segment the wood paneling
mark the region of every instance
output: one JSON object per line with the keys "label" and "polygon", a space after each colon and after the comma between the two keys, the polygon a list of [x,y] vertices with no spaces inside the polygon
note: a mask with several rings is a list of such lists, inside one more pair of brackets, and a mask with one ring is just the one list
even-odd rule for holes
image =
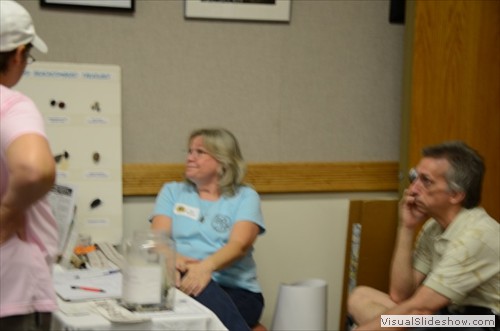
{"label": "wood paneling", "polygon": [[402,153],[401,164],[411,167],[419,161],[422,147],[448,140],[462,140],[474,148],[485,158],[486,170],[483,191],[483,205],[494,218],[500,221],[500,52],[500,1],[482,0],[469,1],[465,0],[444,0],[440,1],[409,1],[410,7],[413,12],[408,28],[412,31],[409,85],[405,88],[410,99],[406,101],[409,123],[403,124],[407,129],[408,136],[401,139],[408,142],[407,151]]}
{"label": "wood paneling", "polygon": [[[310,192],[346,192],[375,191],[398,191],[398,162],[367,162],[365,163],[281,163],[249,164],[246,182],[250,184],[260,193],[287,193]],[[124,164],[123,169],[123,196],[153,196],[157,194],[165,182],[183,180],[184,165],[180,164]]]}
{"label": "wood paneling", "polygon": [[[346,244],[346,250],[344,272],[344,283],[339,330],[345,330],[347,311],[347,302],[350,278],[355,277],[356,281],[356,285],[362,285],[369,286],[384,292],[388,292],[390,276],[390,267],[396,236],[398,220],[398,200],[374,201],[363,201],[355,200],[350,202],[348,230]],[[361,224],[360,244],[358,253],[357,270],[351,270],[352,244],[352,228],[354,224]]]}

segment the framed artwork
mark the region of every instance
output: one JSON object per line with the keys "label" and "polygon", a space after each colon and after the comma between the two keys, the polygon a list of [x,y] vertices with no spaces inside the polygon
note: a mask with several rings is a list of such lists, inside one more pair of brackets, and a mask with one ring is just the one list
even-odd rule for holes
{"label": "framed artwork", "polygon": [[124,11],[128,11],[133,12],[135,9],[135,0],[40,0],[41,6],[46,7],[77,7],[93,9],[104,9]]}
{"label": "framed artwork", "polygon": [[185,18],[192,18],[215,19],[238,20],[276,21],[286,22],[290,21],[291,4],[291,0],[185,0]]}

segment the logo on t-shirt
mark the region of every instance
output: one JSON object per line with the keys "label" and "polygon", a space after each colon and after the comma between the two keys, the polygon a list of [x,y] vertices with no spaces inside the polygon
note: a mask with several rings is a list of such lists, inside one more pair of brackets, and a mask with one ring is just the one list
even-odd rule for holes
{"label": "logo on t-shirt", "polygon": [[230,218],[224,215],[218,214],[217,214],[214,218],[211,224],[214,230],[221,233],[230,231]]}

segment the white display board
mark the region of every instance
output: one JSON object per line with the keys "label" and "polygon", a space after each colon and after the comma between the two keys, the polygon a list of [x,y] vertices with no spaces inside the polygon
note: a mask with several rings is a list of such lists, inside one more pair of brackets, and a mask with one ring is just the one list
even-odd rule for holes
{"label": "white display board", "polygon": [[121,71],[118,66],[43,62],[35,62],[27,67],[23,77],[15,88],[32,98],[44,116],[45,124],[52,151],[57,163],[57,184],[70,184],[77,191],[75,226],[79,233],[90,235],[93,242],[106,241],[118,245],[122,239],[122,157],[121,128]]}

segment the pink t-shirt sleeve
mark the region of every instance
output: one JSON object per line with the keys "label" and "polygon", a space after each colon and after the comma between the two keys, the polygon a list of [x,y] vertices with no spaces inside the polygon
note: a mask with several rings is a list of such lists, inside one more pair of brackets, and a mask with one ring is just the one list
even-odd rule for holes
{"label": "pink t-shirt sleeve", "polygon": [[4,150],[17,138],[25,134],[30,134],[34,133],[46,137],[44,130],[44,126],[43,119],[33,102],[29,99],[20,95],[16,95],[12,97],[19,100],[17,103],[11,103],[11,106],[2,104],[1,128],[2,148]]}

